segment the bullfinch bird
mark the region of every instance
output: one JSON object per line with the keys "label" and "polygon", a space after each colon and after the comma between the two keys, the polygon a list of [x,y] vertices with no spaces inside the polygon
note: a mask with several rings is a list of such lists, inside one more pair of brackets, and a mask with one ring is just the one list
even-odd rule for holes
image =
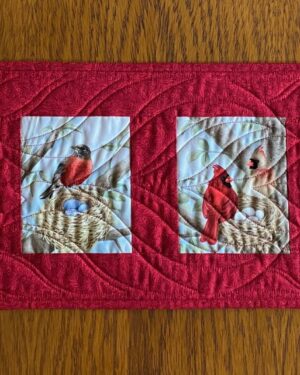
{"label": "bullfinch bird", "polygon": [[274,180],[274,172],[272,168],[268,164],[268,159],[263,147],[259,146],[253,153],[251,157],[247,163],[247,167],[249,168],[250,172],[250,179],[251,187],[256,189],[259,188],[259,190],[265,190],[273,184]]}
{"label": "bullfinch bird", "polygon": [[238,209],[237,207],[238,203],[238,196],[232,187],[231,182],[233,181],[225,169],[218,165],[214,165],[214,177],[209,181],[208,186],[204,194],[202,209],[203,215],[207,219],[206,224],[200,237],[200,242],[207,242],[212,245],[216,243],[218,238],[219,224],[234,217],[234,216]]}
{"label": "bullfinch bird", "polygon": [[73,154],[69,157],[59,164],[53,176],[51,184],[40,196],[41,199],[50,198],[52,197],[54,192],[59,188],[63,186],[68,187],[81,184],[91,175],[92,169],[91,151],[89,147],[83,144],[70,147],[73,149]]}

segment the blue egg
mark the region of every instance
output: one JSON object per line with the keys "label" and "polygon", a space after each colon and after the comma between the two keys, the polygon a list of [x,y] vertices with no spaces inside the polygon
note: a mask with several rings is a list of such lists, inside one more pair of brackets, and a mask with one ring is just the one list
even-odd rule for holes
{"label": "blue egg", "polygon": [[234,220],[239,221],[243,221],[247,218],[246,217],[242,212],[238,211],[238,213],[237,211],[234,217]]}
{"label": "blue egg", "polygon": [[85,203],[81,203],[79,207],[78,208],[78,212],[84,213],[88,211],[89,210],[89,206]]}
{"label": "blue egg", "polygon": [[78,213],[79,212],[75,209],[69,209],[65,210],[65,215],[70,216],[76,216]]}
{"label": "blue egg", "polygon": [[259,220],[263,220],[263,219],[265,215],[263,211],[261,210],[256,210],[256,218]]}
{"label": "blue egg", "polygon": [[69,200],[65,201],[63,206],[64,210],[75,209],[76,209],[80,206],[81,202],[79,200],[73,199],[67,199]]}
{"label": "blue egg", "polygon": [[256,216],[255,215],[255,210],[251,207],[246,207],[248,208],[245,208],[241,211],[248,217]]}

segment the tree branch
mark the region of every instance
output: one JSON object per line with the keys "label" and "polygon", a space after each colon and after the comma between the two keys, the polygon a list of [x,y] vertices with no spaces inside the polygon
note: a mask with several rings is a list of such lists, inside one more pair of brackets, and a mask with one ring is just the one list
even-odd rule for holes
{"label": "tree branch", "polygon": [[129,171],[129,165],[127,161],[122,161],[118,163],[112,168],[111,168],[102,175],[97,178],[95,184],[105,189],[106,188],[112,188],[116,187],[119,179],[125,174]]}
{"label": "tree branch", "polygon": [[129,235],[131,233],[129,229],[127,228],[118,230],[115,229],[111,229],[108,233],[105,239],[106,240],[114,240],[119,238],[125,236]]}
{"label": "tree branch", "polygon": [[58,137],[61,130],[62,129],[57,129],[51,133],[47,140],[39,150],[25,163],[23,165],[22,170],[23,168],[22,175],[22,181],[30,174],[32,170],[35,166],[40,160],[40,159],[44,157],[47,152],[53,147]]}

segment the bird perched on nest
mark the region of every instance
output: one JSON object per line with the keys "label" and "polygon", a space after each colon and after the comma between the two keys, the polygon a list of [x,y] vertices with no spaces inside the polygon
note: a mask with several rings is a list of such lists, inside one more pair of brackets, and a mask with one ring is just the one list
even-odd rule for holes
{"label": "bird perched on nest", "polygon": [[41,199],[51,198],[56,190],[61,187],[64,186],[68,187],[81,184],[90,176],[93,167],[91,157],[91,152],[90,148],[86,145],[83,144],[70,147],[73,149],[73,154],[60,163],[57,168],[52,179],[51,184],[40,196]]}
{"label": "bird perched on nest", "polygon": [[247,163],[247,165],[250,171],[250,177],[249,181],[250,187],[266,195],[267,195],[273,190],[274,184],[274,177],[275,177],[273,168],[270,166],[270,162],[268,157],[263,147],[264,146],[260,146],[255,149],[251,157]]}
{"label": "bird perched on nest", "polygon": [[232,179],[224,168],[218,165],[214,165],[214,176],[209,182],[208,186],[204,194],[202,210],[204,216],[207,220],[206,224],[201,234],[200,239],[201,242],[207,242],[212,245],[216,243],[218,238],[219,223],[220,223],[233,218],[237,210],[238,200],[238,196],[231,186]]}

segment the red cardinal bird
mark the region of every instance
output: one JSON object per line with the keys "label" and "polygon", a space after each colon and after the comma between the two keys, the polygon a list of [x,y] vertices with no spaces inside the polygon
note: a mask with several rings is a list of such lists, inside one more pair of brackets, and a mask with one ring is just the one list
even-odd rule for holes
{"label": "red cardinal bird", "polygon": [[218,165],[214,165],[214,176],[210,181],[204,195],[203,205],[202,208],[203,214],[207,221],[200,238],[200,242],[207,242],[210,244],[216,244],[218,236],[219,223],[233,218],[237,210],[238,196],[231,186],[232,178],[228,175],[227,171]]}
{"label": "red cardinal bird", "polygon": [[56,189],[62,186],[69,187],[75,185],[79,185],[85,181],[90,175],[92,171],[91,151],[89,147],[85,145],[77,145],[72,147],[73,151],[74,149],[73,155],[67,158],[62,162],[58,166],[52,180],[51,185],[40,195],[40,199],[51,198]]}

